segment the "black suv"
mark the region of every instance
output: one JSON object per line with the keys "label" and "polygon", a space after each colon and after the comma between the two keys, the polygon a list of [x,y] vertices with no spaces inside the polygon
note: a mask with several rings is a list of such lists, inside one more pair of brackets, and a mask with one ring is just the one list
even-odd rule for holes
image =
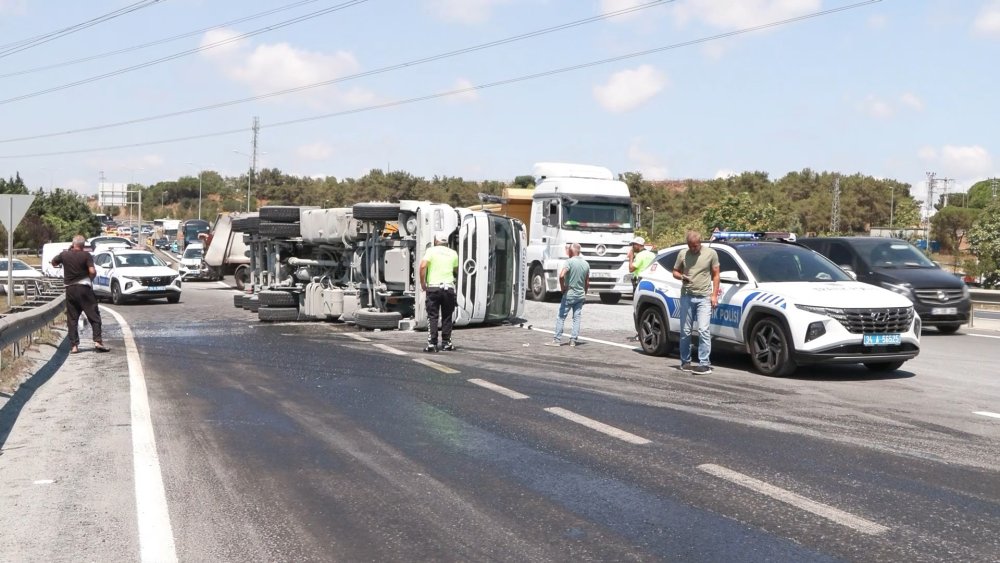
{"label": "black suv", "polygon": [[943,333],[953,333],[968,321],[971,309],[971,298],[968,288],[963,281],[956,276],[941,269],[918,249],[905,240],[875,237],[819,237],[798,239],[798,242],[822,254],[846,270],[854,271],[859,281],[879,286],[904,295],[910,299],[924,326],[933,326]]}

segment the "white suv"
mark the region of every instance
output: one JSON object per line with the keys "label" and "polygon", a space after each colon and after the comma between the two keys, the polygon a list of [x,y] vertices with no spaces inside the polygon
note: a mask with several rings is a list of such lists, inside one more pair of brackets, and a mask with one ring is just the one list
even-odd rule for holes
{"label": "white suv", "polygon": [[[890,291],[856,281],[832,262],[808,248],[789,242],[763,240],[763,233],[744,233],[751,240],[703,243],[718,252],[721,274],[719,305],[712,314],[710,330],[714,343],[749,353],[755,369],[765,375],[782,376],[790,374],[800,365],[814,363],[861,363],[874,371],[892,371],[919,354],[920,321],[908,299]],[[672,269],[679,253],[687,245],[679,245],[660,251],[656,260],[643,274],[633,301],[635,324],[644,353],[664,356],[679,339],[681,282],[673,278]],[[692,344],[697,345],[697,334],[692,334]]]}
{"label": "white suv", "polygon": [[145,300],[165,297],[170,304],[179,302],[181,295],[181,281],[177,273],[149,251],[114,248],[107,248],[94,253],[94,263],[97,274],[94,280],[94,291],[97,296],[110,299],[114,304],[121,304],[128,300]]}

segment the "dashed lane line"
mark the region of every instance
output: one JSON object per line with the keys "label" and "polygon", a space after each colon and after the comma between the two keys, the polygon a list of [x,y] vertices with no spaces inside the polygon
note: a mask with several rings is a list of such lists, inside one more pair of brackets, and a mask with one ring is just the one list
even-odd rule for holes
{"label": "dashed lane line", "polygon": [[529,396],[499,385],[494,384],[488,381],[480,379],[468,379],[469,382],[479,386],[493,391],[513,399],[529,399]]}
{"label": "dashed lane line", "polygon": [[[597,343],[632,350],[638,350],[637,346],[624,344],[598,339],[580,336],[578,340]],[[529,326],[528,329],[534,331],[550,334],[554,334],[553,330],[542,329]]]}
{"label": "dashed lane line", "polygon": [[1000,419],[1000,414],[986,411],[974,411],[973,414]]}
{"label": "dashed lane line", "polygon": [[346,333],[339,333],[346,337],[362,342],[369,342],[372,340],[357,333],[344,332]]}
{"label": "dashed lane line", "polygon": [[409,354],[404,351],[385,344],[377,343],[372,345],[373,346],[394,355],[405,356]]}
{"label": "dashed lane line", "polygon": [[422,358],[414,358],[414,361],[421,364],[446,374],[455,374],[460,373],[459,371],[444,365],[438,363],[433,361]]}
{"label": "dashed lane line", "polygon": [[1000,339],[1000,336],[988,335],[977,334],[965,333],[969,336],[984,338],[996,339]]}
{"label": "dashed lane line", "polygon": [[887,527],[819,502],[807,498],[798,494],[721,466],[713,464],[704,464],[697,467],[701,471],[728,481],[821,517],[836,523],[868,535],[880,535],[888,531]]}
{"label": "dashed lane line", "polygon": [[122,316],[112,309],[102,306],[102,310],[115,318],[121,329],[124,341],[129,374],[134,474],[140,550],[140,559],[144,562],[177,562],[173,535],[152,424],[144,372],[131,328]]}
{"label": "dashed lane line", "polygon": [[216,281],[216,284],[223,288],[228,289],[238,290],[234,287],[230,286],[226,283],[224,281],[218,280],[220,281]]}
{"label": "dashed lane line", "polygon": [[651,443],[651,441],[631,433],[586,417],[565,409],[558,407],[550,407],[544,409],[545,411],[568,420],[613,437],[633,444],[642,445]]}

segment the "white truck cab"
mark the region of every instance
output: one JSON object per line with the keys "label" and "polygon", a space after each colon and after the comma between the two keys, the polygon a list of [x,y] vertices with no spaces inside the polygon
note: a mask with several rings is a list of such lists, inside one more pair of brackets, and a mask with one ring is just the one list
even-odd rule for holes
{"label": "white truck cab", "polygon": [[590,289],[599,294],[603,303],[617,303],[623,294],[633,292],[627,264],[628,243],[634,236],[634,221],[632,203],[627,184],[618,180],[608,168],[587,165],[545,162],[535,164],[533,171],[536,181],[531,207],[527,261],[529,265],[529,294],[532,299],[541,301],[560,291],[558,275],[567,257],[566,246],[578,242],[582,248],[582,256],[590,266]]}

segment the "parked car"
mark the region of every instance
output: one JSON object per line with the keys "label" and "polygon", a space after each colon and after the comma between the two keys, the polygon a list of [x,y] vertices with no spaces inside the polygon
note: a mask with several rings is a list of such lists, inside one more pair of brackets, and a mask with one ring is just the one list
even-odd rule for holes
{"label": "parked car", "polygon": [[[715,233],[713,237],[727,241],[702,243],[718,252],[721,274],[721,295],[710,321],[710,335],[719,345],[749,354],[754,368],[764,375],[783,376],[793,373],[799,365],[821,363],[834,364],[861,363],[873,371],[892,371],[919,354],[920,322],[908,300],[897,293],[855,281],[834,263],[806,247],[794,243],[765,239],[762,233]],[[661,251],[656,260],[644,273],[633,298],[634,318],[642,350],[650,355],[663,355],[679,341],[681,281],[674,279],[672,272],[676,259],[686,245],[677,245]]]}
{"label": "parked car", "polygon": [[164,298],[170,303],[178,303],[181,296],[181,283],[180,276],[151,252],[144,250],[109,248],[95,253],[94,262],[97,275],[94,280],[94,292],[100,298],[107,298],[117,305],[132,300],[146,300]]}
{"label": "parked car", "polygon": [[14,258],[11,262],[6,259],[0,259],[0,287],[5,295],[7,294],[8,288],[6,283],[8,278],[8,271],[12,263],[13,268],[12,272],[15,285],[15,292],[20,292],[18,282],[26,280],[35,280],[40,281],[44,279],[43,273],[22,261]]}
{"label": "parked car", "polygon": [[875,237],[820,237],[800,239],[800,243],[817,251],[845,269],[853,272],[859,281],[884,288],[907,297],[912,303],[924,326],[933,326],[943,333],[953,333],[968,321],[971,308],[971,296],[967,285],[963,280],[944,270],[925,256],[923,252],[905,240]]}
{"label": "parked car", "polygon": [[182,280],[203,280],[212,279],[212,273],[204,262],[204,246],[200,243],[191,243],[185,249],[180,261],[178,269]]}

